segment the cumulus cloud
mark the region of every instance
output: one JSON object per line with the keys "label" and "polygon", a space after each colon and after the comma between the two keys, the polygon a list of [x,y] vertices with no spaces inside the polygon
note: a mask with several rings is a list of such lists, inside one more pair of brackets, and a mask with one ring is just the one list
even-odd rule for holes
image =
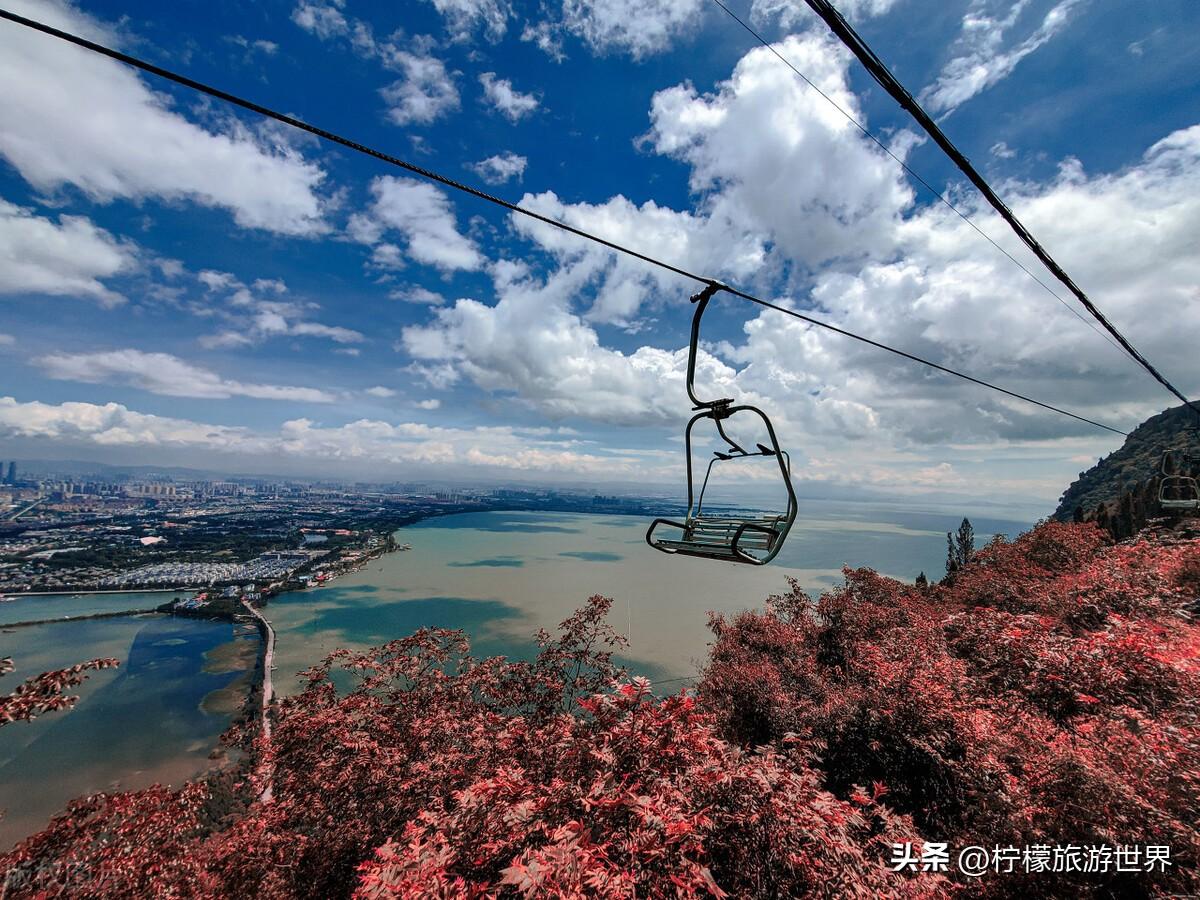
{"label": "cumulus cloud", "polygon": [[16,342],[16,338],[13,335],[5,333],[0,333],[0,347],[7,347],[14,346]]}
{"label": "cumulus cloud", "polygon": [[510,122],[517,123],[523,118],[533,113],[539,106],[539,100],[535,95],[522,93],[514,88],[511,80],[498,78],[494,72],[484,72],[478,78],[483,89],[485,101],[507,118]]}
{"label": "cumulus cloud", "polygon": [[[629,355],[602,346],[594,329],[569,308],[571,299],[582,290],[591,273],[582,266],[563,267],[544,282],[514,264],[498,264],[492,273],[500,299],[493,307],[471,299],[460,299],[451,307],[437,309],[432,324],[404,328],[401,346],[417,363],[433,367],[433,386],[445,375],[437,369],[446,365],[484,390],[511,393],[540,412],[556,417],[575,416],[631,426],[677,422],[682,415],[683,377],[687,353],[646,346]],[[706,354],[701,374],[710,382],[729,384],[734,371]]]}
{"label": "cumulus cloud", "polygon": [[507,21],[514,14],[511,5],[503,0],[429,0],[444,19],[446,28],[454,40],[461,41],[469,40],[478,30],[490,41],[495,42],[503,37],[507,29]]}
{"label": "cumulus cloud", "polygon": [[[1163,405],[1157,385],[977,236],[954,213],[932,206],[899,227],[896,260],[874,262],[855,274],[829,272],[818,279],[813,295],[820,310],[869,334],[887,334],[889,342],[1118,425],[1130,425]],[[1055,181],[1043,186],[1009,184],[1005,194],[1023,221],[1093,294],[1093,298],[1142,351],[1162,362],[1169,376],[1189,354],[1186,334],[1200,323],[1200,250],[1190,236],[1200,227],[1200,125],[1174,133],[1153,145],[1139,162],[1121,171],[1089,177],[1076,162],[1065,163]],[[869,359],[864,352],[848,348],[838,354],[859,379],[870,372],[863,395],[891,427],[915,440],[1042,436],[1078,433],[1082,427],[937,378],[935,384],[918,370]],[[969,207],[965,210],[993,234],[1004,235],[1003,227],[983,210]],[[925,414],[913,414],[921,395],[959,398],[933,403]],[[1016,254],[1015,239],[1004,236],[1000,241]]]}
{"label": "cumulus cloud", "polygon": [[441,402],[439,399],[433,398],[419,401],[414,405],[420,409],[433,411],[441,407]]}
{"label": "cumulus cloud", "polygon": [[[619,195],[601,204],[565,204],[552,192],[524,196],[521,205],[699,273],[728,280],[771,284],[773,275],[789,271],[798,280],[832,261],[855,261],[894,251],[894,233],[913,199],[899,167],[762,47],[749,52],[737,65],[730,79],[703,95],[688,83],[658,92],[651,102],[651,130],[642,138],[645,147],[688,164],[696,211],[679,211],[648,202],[638,206]],[[586,320],[638,330],[646,300],[662,303],[681,298],[694,288],[675,277],[530,220],[513,216],[512,227],[555,256],[562,265],[587,268],[584,285],[596,289]],[[826,93],[860,116],[855,98],[847,85],[848,56],[826,40],[808,36],[784,40],[778,48],[805,68]]]}
{"label": "cumulus cloud", "polygon": [[[183,200],[230,211],[238,225],[290,235],[315,235],[326,231],[325,202],[318,193],[326,173],[286,144],[270,145],[234,123],[220,134],[197,126],[173,109],[165,95],[151,91],[136,73],[114,61],[24,29],[11,27],[0,30],[0,81],[9,87],[0,93],[0,152],[36,190],[50,192],[71,184],[95,202],[144,199]],[[8,9],[60,28],[112,44],[120,42],[110,29],[63,2],[15,0]]]}
{"label": "cumulus cloud", "polygon": [[[688,83],[657,92],[651,103],[651,127],[644,141],[656,151],[689,164],[691,189],[701,196],[703,209],[714,222],[725,222],[732,233],[754,233],[773,245],[778,254],[809,269],[838,259],[859,258],[885,246],[913,196],[900,168],[815,92],[804,84],[766,48],[755,48],[738,61],[731,78],[709,94],[700,94]],[[826,93],[861,122],[864,117],[847,81],[848,55],[828,39],[810,35],[788,38],[775,46]]]}
{"label": "cumulus cloud", "polygon": [[278,336],[295,336],[325,338],[342,345],[360,343],[366,339],[363,334],[352,329],[315,322],[308,317],[320,307],[316,303],[287,299],[288,286],[279,279],[258,279],[248,286],[231,273],[203,269],[196,277],[198,282],[205,286],[207,303],[192,307],[193,312],[205,317],[221,319],[226,326],[223,330],[199,337],[200,345],[209,348],[249,346]]}
{"label": "cumulus cloud", "polygon": [[390,398],[395,396],[397,392],[384,386],[374,386],[370,388],[367,388],[364,392],[370,396],[382,399]]}
{"label": "cumulus cloud", "polygon": [[691,33],[697,26],[705,7],[701,0],[563,0],[561,26],[583,40],[597,53],[622,52],[638,59],[666,50],[676,38]]}
{"label": "cumulus cloud", "polygon": [[512,472],[589,474],[621,478],[647,473],[646,454],[634,450],[582,451],[575,440],[546,434],[544,430],[504,427],[452,428],[364,419],[330,427],[302,417],[286,421],[276,431],[260,431],[140,413],[120,404],[18,402],[14,397],[0,397],[0,437],[51,440],[66,444],[135,447],[150,451],[156,448],[190,448],[227,453],[284,456],[305,460],[347,460],[370,464],[471,466]]}
{"label": "cumulus cloud", "polygon": [[322,39],[328,39],[349,33],[350,24],[343,11],[345,5],[344,0],[332,0],[328,3],[314,2],[307,0],[301,0],[294,9],[291,16],[293,22],[305,30],[310,32]]}
{"label": "cumulus cloud", "polygon": [[400,126],[427,125],[460,108],[460,99],[453,72],[433,52],[437,42],[427,34],[406,38],[401,30],[386,39],[376,39],[370,24],[346,14],[344,0],[326,2],[300,1],[291,13],[293,22],[322,40],[334,40],[347,44],[359,57],[375,60],[387,69],[399,73],[400,77],[378,91],[386,106],[388,120]]}
{"label": "cumulus cloud", "polygon": [[528,161],[526,157],[510,152],[491,156],[472,165],[471,169],[475,172],[489,184],[503,184],[514,178],[521,180]]}
{"label": "cumulus cloud", "polygon": [[136,249],[130,242],[118,240],[83,216],[60,215],[57,223],[0,199],[0,294],[34,294],[81,297],[94,300],[105,306],[113,306],[124,302],[124,297],[104,284],[103,279],[108,279],[132,268],[136,260]]}
{"label": "cumulus cloud", "polygon": [[[602,204],[564,203],[551,191],[524,195],[521,206],[620,244],[630,246],[693,271],[733,278],[746,277],[763,265],[767,250],[758,236],[733,231],[724,220],[673,210],[650,201],[638,206],[619,194]],[[633,328],[647,299],[664,302],[684,297],[694,286],[668,273],[535,221],[513,215],[510,221],[515,231],[531,239],[580,276],[581,291],[594,285],[591,304],[586,317],[591,321]]]}
{"label": "cumulus cloud", "polygon": [[223,378],[216,373],[165,353],[123,349],[103,352],[48,355],[36,361],[48,376],[55,379],[89,383],[127,385],[165,396],[223,399],[237,396],[262,399],[317,403],[335,402],[336,396],[326,391],[303,387],[248,383]]}
{"label": "cumulus cloud", "polygon": [[444,271],[478,270],[485,260],[473,241],[459,232],[453,208],[445,193],[433,185],[405,177],[381,176],[371,182],[371,191],[374,199],[369,212],[352,215],[347,230],[353,240],[376,246],[373,262],[385,268],[400,268],[403,264],[399,248],[383,239],[394,232],[405,242],[407,256],[421,263],[434,266]]}
{"label": "cumulus cloud", "polygon": [[953,51],[959,53],[945,65],[934,83],[922,91],[919,98],[923,105],[932,112],[948,114],[964,103],[1008,76],[1023,59],[1042,47],[1066,27],[1073,11],[1083,0],[1062,0],[1047,13],[1038,27],[1027,37],[1014,46],[1005,48],[1005,36],[1018,22],[1029,4],[1029,0],[1019,0],[1008,8],[1003,16],[992,15],[989,11],[995,0],[975,0],[963,19],[961,35]]}
{"label": "cumulus cloud", "polygon": [[396,125],[429,124],[441,117],[460,108],[460,97],[452,75],[448,70],[444,62],[420,47],[411,50],[394,48],[386,54],[388,67],[400,72],[402,77],[379,91],[388,108],[387,117]]}

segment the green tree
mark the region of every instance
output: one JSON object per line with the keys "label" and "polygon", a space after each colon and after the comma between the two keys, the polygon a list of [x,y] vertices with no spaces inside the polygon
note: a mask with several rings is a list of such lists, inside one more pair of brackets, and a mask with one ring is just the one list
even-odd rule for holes
{"label": "green tree", "polygon": [[969,519],[964,517],[956,533],[947,532],[947,560],[946,569],[947,575],[952,574],[965,566],[971,559],[975,553],[974,531]]}

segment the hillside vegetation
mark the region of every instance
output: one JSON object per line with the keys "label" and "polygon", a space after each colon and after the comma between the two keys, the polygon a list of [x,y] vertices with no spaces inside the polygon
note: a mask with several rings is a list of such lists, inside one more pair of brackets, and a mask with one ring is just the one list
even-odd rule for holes
{"label": "hillside vegetation", "polygon": [[[61,896],[107,898],[727,897],[1144,897],[1200,892],[1200,627],[1192,621],[1200,591],[1200,540],[1172,530],[1115,545],[1097,525],[1050,522],[1011,542],[993,541],[945,583],[916,588],[863,569],[845,571],[845,584],[814,603],[795,586],[760,610],[712,620],[715,643],[698,688],[664,698],[613,668],[611,653],[622,641],[604,622],[611,601],[594,596],[529,663],[474,658],[460,633],[430,628],[366,653],[337,652],[308,673],[306,690],[278,705],[273,743],[257,747],[273,763],[273,800],[264,803],[251,776],[81,799],[47,828],[0,858],[9,898]],[[946,842],[952,859],[966,845],[1170,846],[1170,864],[1156,868],[990,872],[973,879],[954,871],[892,870],[895,843]],[[356,687],[339,693],[336,669],[350,672]]]}
{"label": "hillside vegetation", "polygon": [[1136,494],[1145,482],[1160,472],[1162,454],[1167,449],[1185,448],[1195,455],[1200,455],[1200,424],[1195,413],[1183,405],[1165,411],[1150,418],[1137,427],[1126,439],[1122,447],[1100,460],[1091,468],[1081,473],[1063,494],[1053,517],[1061,521],[1070,521],[1079,507],[1087,517],[1092,517],[1100,503],[1116,506],[1124,492]]}

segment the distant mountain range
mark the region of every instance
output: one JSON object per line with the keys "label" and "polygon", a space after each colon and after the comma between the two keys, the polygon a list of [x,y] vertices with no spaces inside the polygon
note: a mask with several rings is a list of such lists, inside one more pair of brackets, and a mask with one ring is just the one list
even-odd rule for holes
{"label": "distant mountain range", "polygon": [[1081,473],[1063,494],[1053,517],[1065,521],[1072,519],[1076,507],[1081,507],[1089,517],[1101,503],[1115,504],[1126,490],[1135,494],[1145,481],[1159,473],[1163,451],[1181,448],[1200,456],[1200,421],[1195,413],[1185,406],[1178,406],[1153,416],[1137,427],[1127,438],[1122,447],[1100,460],[1095,466]]}

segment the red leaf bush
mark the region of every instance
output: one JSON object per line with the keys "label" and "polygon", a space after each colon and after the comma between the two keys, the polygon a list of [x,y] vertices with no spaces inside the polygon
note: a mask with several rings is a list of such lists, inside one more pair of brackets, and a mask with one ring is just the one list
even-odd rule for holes
{"label": "red leaf bush", "polygon": [[881,781],[892,809],[911,816],[922,837],[955,847],[1048,844],[1170,844],[1174,864],[1163,873],[1012,873],[962,880],[969,893],[993,896],[1138,896],[1160,891],[1195,891],[1200,885],[1200,733],[1195,710],[1200,694],[1200,631],[1188,614],[1194,545],[1163,545],[1146,541],[1110,546],[1095,526],[1046,523],[1013,542],[994,541],[948,583],[924,591],[863,570],[846,570],[846,584],[812,606],[799,589],[771,599],[766,610],[713,621],[718,638],[700,690],[701,701],[717,715],[720,735],[744,747],[777,742],[794,733],[815,744],[826,788],[846,799],[857,785]]}

